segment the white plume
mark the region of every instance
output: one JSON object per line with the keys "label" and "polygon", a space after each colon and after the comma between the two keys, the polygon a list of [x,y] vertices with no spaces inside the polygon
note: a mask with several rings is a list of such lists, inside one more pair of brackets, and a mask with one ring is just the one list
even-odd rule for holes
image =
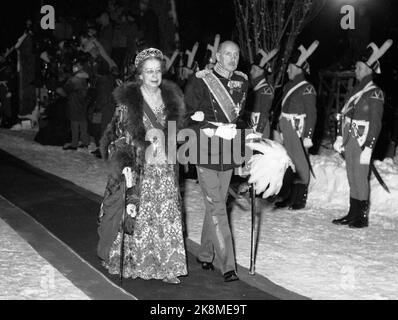
{"label": "white plume", "polygon": [[266,139],[259,139],[259,137],[255,135],[248,135],[247,140],[253,140],[250,142],[245,143],[251,150],[259,152],[259,153],[253,155],[248,163],[250,177],[248,182],[254,184],[255,194],[260,194],[264,192],[262,197],[265,198],[278,194],[282,186],[285,173],[289,165],[295,172],[295,168],[290,158],[282,145],[274,141]]}

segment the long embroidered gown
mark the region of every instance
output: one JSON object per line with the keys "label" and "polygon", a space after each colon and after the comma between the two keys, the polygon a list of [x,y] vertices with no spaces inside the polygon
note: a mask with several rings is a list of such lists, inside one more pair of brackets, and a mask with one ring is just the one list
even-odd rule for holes
{"label": "long embroidered gown", "polygon": [[[145,164],[141,181],[139,208],[137,216],[133,235],[125,235],[123,276],[127,278],[162,279],[187,275],[186,257],[183,234],[181,204],[178,182],[175,172],[175,165],[163,164]],[[120,251],[121,233],[119,232],[111,248],[108,262],[103,263],[111,274],[120,274]],[[164,107],[163,105],[153,110],[157,117],[165,123]],[[144,124],[147,131],[152,128],[151,121],[144,115]],[[126,136],[126,131],[121,133]]]}

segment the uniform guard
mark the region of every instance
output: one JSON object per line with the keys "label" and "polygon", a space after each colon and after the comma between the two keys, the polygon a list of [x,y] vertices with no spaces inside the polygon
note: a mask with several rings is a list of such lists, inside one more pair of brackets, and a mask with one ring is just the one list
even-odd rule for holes
{"label": "uniform guard", "polygon": [[292,56],[287,71],[290,81],[285,85],[282,103],[282,112],[279,122],[279,126],[283,140],[283,144],[286,149],[296,168],[296,172],[297,176],[291,189],[290,195],[281,201],[274,204],[279,208],[288,206],[292,210],[298,210],[304,208],[306,204],[311,167],[308,156],[307,150],[313,146],[312,140],[317,117],[316,106],[316,92],[312,84],[305,79],[305,74],[309,72],[309,65],[307,60],[320,44],[315,40],[307,50],[302,45]]}
{"label": "uniform guard", "polygon": [[341,126],[338,130],[338,136],[334,144],[334,149],[345,156],[347,173],[350,190],[350,205],[348,214],[342,218],[333,220],[333,223],[337,225],[348,225],[352,228],[363,228],[368,226],[369,202],[370,187],[369,184],[369,172],[371,161],[372,153],[377,141],[382,126],[382,122],[384,102],[384,96],[383,92],[373,81],[373,73],[381,73],[378,59],[380,59],[392,44],[392,40],[387,40],[380,49],[373,42],[369,45],[366,52],[356,64],[355,72],[358,83],[353,89],[344,106],[339,117]]}

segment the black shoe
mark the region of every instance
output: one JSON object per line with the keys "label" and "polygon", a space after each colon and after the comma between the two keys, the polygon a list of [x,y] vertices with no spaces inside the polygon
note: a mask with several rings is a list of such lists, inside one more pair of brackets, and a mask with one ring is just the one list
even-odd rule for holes
{"label": "black shoe", "polygon": [[293,204],[295,201],[297,195],[298,187],[297,189],[297,184],[292,184],[290,189],[289,191],[285,191],[289,189],[285,186],[281,187],[286,189],[283,194],[284,194],[284,197],[282,201],[278,201],[274,203],[274,208],[277,209],[281,208],[285,208]]}
{"label": "black shoe", "polygon": [[363,228],[368,227],[368,221],[369,205],[369,201],[367,200],[356,200],[358,201],[357,206],[357,210],[353,220],[349,223],[349,227],[352,228]]}
{"label": "black shoe", "polygon": [[336,225],[347,225],[353,222],[356,210],[357,210],[357,200],[353,198],[350,198],[350,206],[349,211],[347,215],[341,218],[333,220],[332,223]]}
{"label": "black shoe", "polygon": [[223,276],[224,278],[224,282],[230,282],[239,280],[239,278],[236,272],[236,271],[233,270],[231,271],[226,272]]}
{"label": "black shoe", "polygon": [[363,228],[368,227],[368,217],[364,217],[360,219],[358,219],[349,223],[349,227],[352,228]]}
{"label": "black shoe", "polygon": [[92,154],[98,158],[101,159],[102,157],[100,150],[97,148],[97,149],[91,152],[91,154]]}
{"label": "black shoe", "polygon": [[279,201],[274,203],[274,208],[276,209],[288,207],[290,203],[290,199],[285,199],[281,201]]}
{"label": "black shoe", "polygon": [[332,223],[336,225],[347,225],[351,223],[352,222],[352,218],[347,215],[343,217],[342,218],[333,220]]}
{"label": "black shoe", "polygon": [[288,209],[291,210],[295,211],[296,210],[300,210],[305,208],[306,204],[307,203],[294,203],[296,204],[292,204],[291,207],[290,205]]}
{"label": "black shoe", "polygon": [[69,145],[70,146],[65,146],[64,145],[63,150],[77,150],[77,148],[75,147],[73,147]]}
{"label": "black shoe", "polygon": [[213,263],[209,262],[204,262],[200,260],[197,257],[197,262],[201,264],[202,265],[202,269],[207,270],[215,271],[213,270],[215,269]]}
{"label": "black shoe", "polygon": [[294,200],[290,206],[289,205],[289,210],[297,210],[304,209],[306,205],[307,198],[308,192],[308,186],[304,184],[297,184],[296,187],[296,192]]}

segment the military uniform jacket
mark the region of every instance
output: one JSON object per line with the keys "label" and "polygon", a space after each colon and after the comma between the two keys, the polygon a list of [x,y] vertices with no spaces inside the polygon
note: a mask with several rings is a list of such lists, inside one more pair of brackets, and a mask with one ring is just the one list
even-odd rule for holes
{"label": "military uniform jacket", "polygon": [[[227,90],[238,109],[239,116],[231,122],[236,123],[238,129],[244,129],[248,127],[248,123],[243,116],[243,110],[245,106],[248,87],[248,78],[243,72],[235,71],[228,79],[213,70],[204,70],[196,73],[189,81],[185,90],[185,100],[187,112],[187,122],[186,126],[194,130],[198,139],[197,146],[197,165],[211,169],[221,171],[225,171],[236,167],[242,164],[234,161],[233,152],[239,152],[237,146],[236,138],[231,141],[228,141],[215,136],[209,139],[201,132],[201,129],[218,127],[208,122],[214,122],[226,124],[230,122],[212,94],[203,79],[208,72],[212,72],[220,81]],[[201,110],[204,114],[204,120],[200,122],[194,121],[189,117]],[[241,149],[240,155],[244,153],[244,138],[240,137],[239,149]],[[204,149],[208,150],[207,157],[203,156]],[[232,148],[224,147],[224,144],[230,144]],[[232,151],[227,153],[224,149]],[[203,147],[207,143],[207,149]]]}
{"label": "military uniform jacket", "polygon": [[269,115],[274,97],[274,90],[272,86],[267,82],[264,76],[260,76],[252,80],[253,92],[253,112],[259,112],[260,116],[256,131],[262,133],[263,133],[267,124],[269,120]]}
{"label": "military uniform jacket", "polygon": [[[307,138],[312,139],[314,132],[317,117],[316,104],[316,92],[312,84],[306,81],[304,75],[300,74],[286,84],[282,100],[282,118],[285,114],[288,117],[298,116],[298,118],[304,119],[302,128],[300,128],[301,134],[301,138]],[[291,90],[303,82],[305,82],[292,92]],[[295,122],[291,119],[292,125]],[[295,126],[292,127],[297,130]]]}
{"label": "military uniform jacket", "polygon": [[[345,106],[342,111],[344,120],[343,122],[343,126],[349,124],[349,136],[357,139],[361,147],[368,147],[372,149],[374,148],[381,130],[383,113],[384,99],[383,91],[373,83],[372,76],[366,77],[354,87],[352,92],[348,98]],[[361,92],[359,100],[352,99],[352,97]]]}

